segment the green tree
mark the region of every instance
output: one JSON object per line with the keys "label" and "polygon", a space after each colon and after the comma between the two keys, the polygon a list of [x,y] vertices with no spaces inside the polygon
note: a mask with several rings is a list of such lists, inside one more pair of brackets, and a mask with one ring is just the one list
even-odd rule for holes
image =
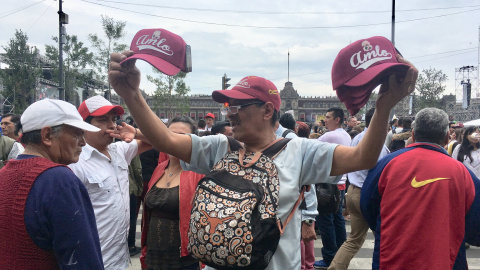
{"label": "green tree", "polygon": [[3,95],[13,106],[12,111],[15,113],[22,113],[29,105],[35,101],[35,92],[38,80],[41,74],[41,70],[38,65],[38,50],[34,47],[28,45],[28,36],[20,30],[16,30],[14,38],[10,39],[7,45],[2,47],[6,52],[4,62],[8,64],[8,68],[0,69],[0,76],[3,86]]}
{"label": "green tree", "polygon": [[428,69],[424,69],[419,75],[416,85],[416,89],[418,93],[417,111],[427,107],[432,107],[441,108],[441,96],[447,86],[443,84],[447,81],[447,76],[441,70],[437,70],[433,68]]}
{"label": "green tree", "polygon": [[[87,81],[93,81],[93,71],[86,70],[87,67],[93,65],[93,53],[89,52],[88,48],[84,47],[84,43],[78,40],[77,35],[66,35],[66,42],[63,46],[64,59],[63,63],[65,67],[63,67],[65,79],[65,100],[78,106],[81,98],[75,90],[78,87],[83,87]],[[58,64],[59,58],[58,45],[46,45],[46,57],[55,63],[53,69],[54,77],[54,81],[58,82]],[[58,44],[58,37],[52,37],[52,39]]]}
{"label": "green tree", "polygon": [[[125,44],[122,44],[117,41],[126,35],[125,27],[126,25],[126,21],[116,21],[112,18],[102,14],[102,25],[107,42],[103,40],[96,34],[89,34],[88,38],[96,51],[94,58],[98,74],[96,75],[104,81],[106,81],[110,62],[110,54],[113,52],[120,52],[129,47]],[[111,92],[110,87],[110,83],[108,91],[109,98]]]}
{"label": "green tree", "polygon": [[154,77],[150,75],[146,75],[148,80],[156,85],[156,88],[153,99],[154,104],[153,105],[155,111],[161,108],[166,111],[167,115],[174,115],[175,111],[181,111],[182,114],[190,110],[189,99],[187,95],[190,90],[190,86],[189,88],[184,81],[185,76],[186,78],[186,73],[180,72],[174,76],[168,76],[162,73],[155,69],[153,69],[156,74],[158,74],[158,77]]}

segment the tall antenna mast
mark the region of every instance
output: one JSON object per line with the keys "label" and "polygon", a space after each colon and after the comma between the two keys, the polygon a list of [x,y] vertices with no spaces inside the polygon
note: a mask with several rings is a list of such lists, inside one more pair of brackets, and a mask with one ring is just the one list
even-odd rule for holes
{"label": "tall antenna mast", "polygon": [[288,73],[287,77],[288,75],[287,79],[288,83],[289,81],[289,58],[290,54],[288,50],[288,68],[287,66],[288,72]]}

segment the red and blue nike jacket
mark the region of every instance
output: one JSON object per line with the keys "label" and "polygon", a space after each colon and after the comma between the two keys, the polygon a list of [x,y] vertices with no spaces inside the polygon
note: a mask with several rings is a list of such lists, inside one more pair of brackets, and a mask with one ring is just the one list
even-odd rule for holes
{"label": "red and blue nike jacket", "polygon": [[370,170],[362,188],[360,205],[363,214],[370,227],[375,233],[375,245],[372,265],[372,269],[468,269],[464,245],[465,241],[476,246],[480,245],[480,180],[461,163],[450,157],[444,149],[432,144],[424,143],[416,143],[390,154],[381,159],[374,168]]}

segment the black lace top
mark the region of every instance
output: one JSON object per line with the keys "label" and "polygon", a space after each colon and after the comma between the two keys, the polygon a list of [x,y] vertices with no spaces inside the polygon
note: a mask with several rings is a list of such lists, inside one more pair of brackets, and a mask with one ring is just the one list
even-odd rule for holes
{"label": "black lace top", "polygon": [[180,248],[181,242],[179,228],[179,186],[168,188],[159,188],[154,185],[145,198],[146,209],[150,212],[150,217],[149,228],[147,236],[147,252],[145,261],[149,269],[162,270],[160,269],[176,270],[194,264],[198,264],[196,260],[189,256],[180,258]]}

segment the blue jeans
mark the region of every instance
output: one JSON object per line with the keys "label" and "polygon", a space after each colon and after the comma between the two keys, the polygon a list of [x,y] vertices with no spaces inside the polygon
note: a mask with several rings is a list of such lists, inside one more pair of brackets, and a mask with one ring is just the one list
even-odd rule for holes
{"label": "blue jeans", "polygon": [[319,215],[317,219],[318,229],[319,229],[323,246],[321,250],[323,259],[326,264],[329,265],[335,256],[336,253],[346,239],[346,235],[345,222],[343,215],[343,204],[345,193],[345,189],[341,191],[341,203],[337,212],[333,214]]}

